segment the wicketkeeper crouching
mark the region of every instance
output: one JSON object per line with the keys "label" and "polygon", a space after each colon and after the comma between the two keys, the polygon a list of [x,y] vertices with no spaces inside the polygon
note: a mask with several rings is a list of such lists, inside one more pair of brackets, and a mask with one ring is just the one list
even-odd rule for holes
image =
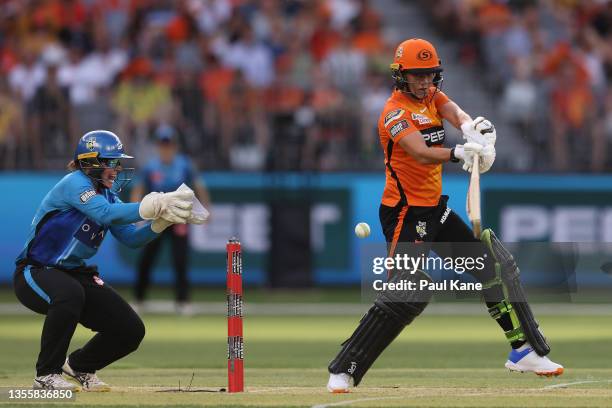
{"label": "wicketkeeper crouching", "polygon": [[[17,258],[14,279],[15,292],[20,302],[33,311],[46,315],[41,338],[41,348],[36,365],[34,388],[94,391],[109,391],[110,387],[96,376],[96,372],[137,349],[145,334],[144,323],[115,290],[102,280],[95,265],[86,265],[85,260],[95,255],[108,231],[125,246],[140,247],[157,237],[168,226],[178,223],[203,223],[206,218],[193,211],[194,195],[192,190],[167,193],[150,193],[137,203],[123,203],[116,194],[130,179],[124,163],[133,157],[127,155],[119,138],[113,132],[98,130],[86,134],[78,141],[73,160],[69,165],[71,172],[56,184],[44,198],[33,219],[24,249]],[[66,356],[69,345],[78,323],[97,333],[82,347]],[[144,220],[152,220],[139,226],[133,224]],[[62,373],[76,383],[66,381]]]}

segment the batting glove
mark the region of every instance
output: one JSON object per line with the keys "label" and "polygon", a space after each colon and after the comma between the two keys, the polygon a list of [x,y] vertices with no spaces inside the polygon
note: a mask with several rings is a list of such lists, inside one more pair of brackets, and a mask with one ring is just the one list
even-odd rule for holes
{"label": "batting glove", "polygon": [[458,159],[463,163],[462,167],[465,171],[470,172],[473,164],[473,158],[474,154],[479,154],[483,147],[481,144],[475,143],[470,142],[463,145],[456,145],[454,149],[454,156]]}
{"label": "batting glove", "polygon": [[479,143],[483,146],[489,145],[494,146],[496,142],[496,131],[494,125],[488,120],[483,117],[479,116],[475,120],[463,123],[461,126],[463,137],[469,142]]}
{"label": "batting glove", "polygon": [[488,145],[483,147],[483,148],[479,154],[480,156],[479,167],[479,171],[481,174],[487,172],[492,166],[495,160],[496,156],[496,152],[494,146]]}

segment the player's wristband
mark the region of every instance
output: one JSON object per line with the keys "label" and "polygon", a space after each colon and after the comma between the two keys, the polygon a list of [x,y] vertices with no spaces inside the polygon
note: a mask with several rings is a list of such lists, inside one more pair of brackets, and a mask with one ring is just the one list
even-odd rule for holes
{"label": "player's wristband", "polygon": [[450,150],[450,161],[454,163],[456,163],[460,161],[460,159],[456,158],[455,153],[455,147],[452,147]]}

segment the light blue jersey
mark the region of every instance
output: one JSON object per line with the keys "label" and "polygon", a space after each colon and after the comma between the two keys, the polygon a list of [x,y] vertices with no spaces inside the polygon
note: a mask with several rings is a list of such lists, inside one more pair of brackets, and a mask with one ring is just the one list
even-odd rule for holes
{"label": "light blue jersey", "polygon": [[149,222],[139,228],[134,223],[142,220],[139,214],[139,203],[123,203],[116,194],[105,188],[96,190],[91,179],[80,170],[68,174],[51,189],[40,205],[32,222],[29,236],[23,251],[17,258],[17,262],[25,260],[28,264],[50,266],[68,269],[86,266],[84,260],[93,257],[97,252],[108,230],[121,242],[130,247],[141,247],[159,235],[151,230]]}
{"label": "light blue jersey", "polygon": [[146,164],[142,172],[143,184],[147,193],[155,191],[160,192],[169,192],[174,191],[183,183],[192,186],[193,182],[197,177],[197,173],[191,161],[184,155],[178,153],[170,163],[163,163],[159,157],[156,157]]}

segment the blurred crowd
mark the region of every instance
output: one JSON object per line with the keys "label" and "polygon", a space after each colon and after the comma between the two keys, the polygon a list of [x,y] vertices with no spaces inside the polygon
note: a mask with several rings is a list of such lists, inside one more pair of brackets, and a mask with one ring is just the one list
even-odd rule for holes
{"label": "blurred crowd", "polygon": [[612,0],[442,0],[434,2],[423,1],[431,16],[437,30],[447,38],[459,44],[457,57],[465,64],[483,70],[482,78],[489,91],[496,96],[502,115],[534,150],[535,154],[531,159],[534,170],[579,171],[610,171],[612,166],[608,153],[612,136]]}
{"label": "blurred crowd", "polygon": [[[395,44],[383,35],[384,19],[368,0],[4,0],[0,9],[0,166],[6,169],[60,169],[65,165],[79,136],[92,129],[111,129],[122,137],[129,151],[144,162],[153,150],[152,136],[160,126],[172,126],[180,136],[181,145],[203,170],[311,170],[320,171],[381,169],[382,159],[375,131],[378,116],[392,86],[387,68]],[[473,68],[490,94],[494,95],[503,118],[536,154],[528,159],[532,170],[603,171],[612,168],[607,154],[612,134],[612,0],[448,0],[422,1],[439,35],[456,44],[456,59]]]}
{"label": "blurred crowd", "polygon": [[4,169],[63,169],[78,139],[84,132],[94,129],[111,129],[121,136],[129,152],[144,162],[153,150],[152,135],[159,126],[172,126],[179,135],[183,150],[189,153],[201,169],[276,170],[361,170],[382,165],[374,129],[378,115],[390,91],[388,64],[394,45],[383,39],[381,16],[364,0],[4,0],[0,9],[0,164]]}

